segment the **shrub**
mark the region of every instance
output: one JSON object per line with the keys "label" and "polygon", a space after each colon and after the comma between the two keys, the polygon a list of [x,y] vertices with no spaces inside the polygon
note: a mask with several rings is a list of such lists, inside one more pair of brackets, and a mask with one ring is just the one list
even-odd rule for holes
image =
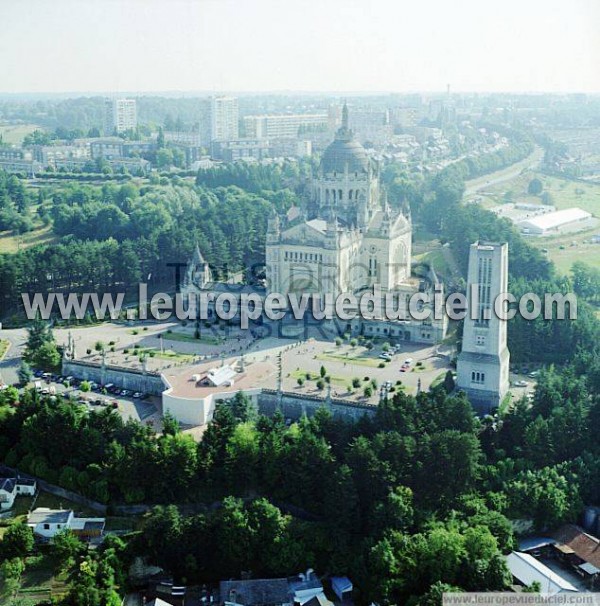
{"label": "shrub", "polygon": [[378,364],[378,368],[385,368],[385,361],[384,363],[383,361]]}
{"label": "shrub", "polygon": [[359,378],[358,377],[354,377],[352,380],[352,387],[356,388],[360,387],[361,382]]}
{"label": "shrub", "polygon": [[371,385],[369,384],[370,385],[366,385],[363,390],[363,395],[368,398],[372,396],[373,394],[373,389]]}
{"label": "shrub", "polygon": [[303,377],[299,377],[298,376],[297,381],[298,386],[302,387],[304,385],[305,379]]}
{"label": "shrub", "polygon": [[316,383],[316,386],[319,390],[323,390],[325,387],[325,382],[323,379],[319,379]]}

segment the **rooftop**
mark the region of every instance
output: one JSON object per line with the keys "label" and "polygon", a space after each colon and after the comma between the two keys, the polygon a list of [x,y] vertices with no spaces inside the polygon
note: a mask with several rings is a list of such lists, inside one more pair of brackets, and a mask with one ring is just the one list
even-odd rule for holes
{"label": "rooftop", "polygon": [[42,523],[63,524],[67,523],[69,519],[73,514],[73,510],[57,510],[46,508],[37,508],[28,515],[27,522],[30,525],[36,525]]}
{"label": "rooftop", "polygon": [[2,490],[11,493],[14,491],[15,485],[15,480],[11,478],[0,478],[0,490]]}
{"label": "rooftop", "polygon": [[512,575],[519,581],[528,586],[535,582],[541,583],[541,592],[553,595],[557,593],[568,592],[576,592],[577,590],[572,584],[527,553],[513,552],[507,556],[507,565]]}
{"label": "rooftop", "polygon": [[245,606],[259,605],[263,606],[276,605],[291,602],[291,596],[287,578],[280,578],[278,579],[236,580],[220,582],[220,588],[221,600],[225,603],[241,604]]}
{"label": "rooftop", "polygon": [[556,228],[571,222],[588,219],[592,216],[590,213],[579,208],[574,207],[545,214],[534,217],[521,221],[519,225],[526,228],[531,227],[544,230]]}
{"label": "rooftop", "polygon": [[569,524],[560,528],[553,536],[557,542],[568,547],[580,558],[586,562],[590,563],[600,569],[600,539],[597,538],[587,533],[578,526]]}
{"label": "rooftop", "polygon": [[[266,362],[257,362],[246,366],[244,372],[235,374],[231,377],[232,385],[223,384],[217,385],[211,384],[207,380],[205,385],[203,379],[207,378],[210,371],[216,368],[217,372],[226,366],[218,367],[219,362],[212,361],[207,363],[187,368],[182,374],[163,374],[172,389],[170,395],[182,398],[194,398],[203,399],[208,396],[217,393],[232,393],[242,390],[248,390],[266,384],[267,380],[276,373],[275,366]],[[229,361],[232,365],[235,358]]]}

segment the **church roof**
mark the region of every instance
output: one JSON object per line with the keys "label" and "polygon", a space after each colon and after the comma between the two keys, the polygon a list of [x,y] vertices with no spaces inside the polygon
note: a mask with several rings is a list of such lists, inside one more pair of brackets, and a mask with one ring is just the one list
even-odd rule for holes
{"label": "church roof", "polygon": [[327,223],[325,220],[316,218],[306,222],[307,226],[308,225],[314,229],[324,234],[326,233],[327,229]]}
{"label": "church roof", "polygon": [[336,172],[343,173],[347,167],[349,172],[367,172],[369,164],[369,159],[366,151],[359,142],[355,140],[353,134],[348,125],[348,113],[347,106],[344,104],[342,125],[337,132],[334,141],[325,149],[321,162],[321,168],[324,173],[331,173]]}

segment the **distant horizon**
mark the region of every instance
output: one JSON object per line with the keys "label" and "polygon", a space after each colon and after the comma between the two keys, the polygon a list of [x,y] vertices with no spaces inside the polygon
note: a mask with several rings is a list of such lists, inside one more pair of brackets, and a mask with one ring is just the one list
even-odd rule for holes
{"label": "distant horizon", "polygon": [[[443,89],[435,90],[377,91],[361,90],[346,91],[324,90],[193,90],[178,90],[141,90],[111,91],[107,90],[55,91],[20,91],[14,92],[0,91],[0,99],[9,97],[16,98],[61,98],[68,99],[84,97],[101,97],[116,98],[153,96],[164,97],[184,97],[233,96],[320,96],[336,98],[343,97],[369,97],[421,95],[426,96],[448,96],[448,91]],[[563,91],[548,90],[544,91],[512,90],[450,90],[450,96],[481,96],[486,95],[511,96],[566,96],[581,95],[591,97],[600,97],[600,91],[567,90]]]}

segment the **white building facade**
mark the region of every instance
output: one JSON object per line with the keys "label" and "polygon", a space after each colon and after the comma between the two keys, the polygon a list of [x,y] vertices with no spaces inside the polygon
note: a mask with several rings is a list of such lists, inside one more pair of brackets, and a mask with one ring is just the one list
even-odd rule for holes
{"label": "white building facade", "polygon": [[509,351],[507,347],[507,321],[498,317],[494,311],[494,303],[499,295],[508,292],[508,244],[476,242],[470,248],[467,284],[468,293],[476,292],[475,301],[471,300],[471,305],[475,305],[475,314],[469,308],[464,324],[462,343],[462,350],[458,358],[457,373],[458,388],[466,392],[474,407],[480,412],[487,413],[499,406],[509,389]]}
{"label": "white building facade", "polygon": [[137,105],[135,99],[106,99],[105,104],[105,122],[104,129],[106,135],[112,135],[114,132],[121,133],[137,127]]}

